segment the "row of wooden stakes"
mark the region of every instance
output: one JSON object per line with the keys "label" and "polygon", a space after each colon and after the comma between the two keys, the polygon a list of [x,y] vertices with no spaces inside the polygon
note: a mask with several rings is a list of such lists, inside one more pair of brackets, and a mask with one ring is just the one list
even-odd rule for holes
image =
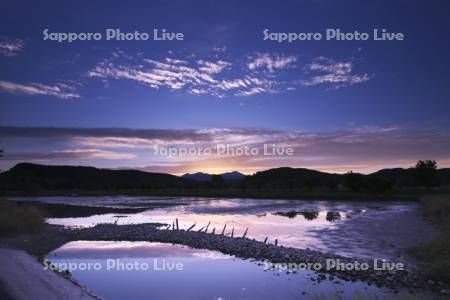
{"label": "row of wooden stakes", "polygon": [[[167,229],[178,230],[180,230],[179,225],[178,218],[176,218],[172,225],[169,225]],[[230,234],[231,238],[234,238],[234,227],[232,227],[231,233],[226,234],[225,231],[227,227],[227,225],[225,224],[220,234],[226,236]],[[196,231],[198,232],[203,232],[207,233],[209,227],[211,223],[211,221],[209,221],[207,225],[202,227],[201,228]],[[196,225],[196,223],[195,223],[185,230],[188,232],[192,230]],[[246,238],[248,230],[248,226],[244,232],[242,236],[242,238]],[[216,227],[215,229],[215,226],[212,230],[211,234],[215,234]],[[278,239],[277,240],[276,238],[274,243],[276,247],[278,244]],[[266,244],[268,240],[267,236],[264,240],[264,244]]]}

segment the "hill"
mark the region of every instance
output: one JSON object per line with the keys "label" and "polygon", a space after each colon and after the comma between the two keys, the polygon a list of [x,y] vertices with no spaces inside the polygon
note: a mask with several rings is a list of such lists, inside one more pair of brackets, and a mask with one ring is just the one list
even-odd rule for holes
{"label": "hill", "polygon": [[101,193],[135,193],[165,195],[214,195],[231,194],[235,196],[241,196],[257,194],[275,196],[292,195],[306,192],[319,191],[327,191],[333,193],[338,191],[349,192],[362,192],[370,194],[383,194],[393,189],[400,190],[406,188],[450,186],[450,169],[436,169],[421,171],[415,168],[404,169],[400,168],[390,169],[385,169],[366,175],[356,173],[338,174],[333,174],[302,168],[282,167],[259,172],[249,176],[244,175],[238,172],[232,172],[221,174],[223,180],[216,181],[212,174],[202,173],[186,174],[181,177],[162,173],[152,173],[135,170],[115,170],[78,166],[50,166],[27,163],[21,163],[7,171],[0,174],[0,191],[11,194],[28,193],[43,193],[57,191],[64,193],[72,191],[78,193],[86,192]]}
{"label": "hill", "polygon": [[183,179],[172,175],[160,173],[152,173],[134,170],[118,170],[100,169],[92,167],[74,166],[50,166],[27,163],[20,163],[6,172],[0,173],[0,187],[4,190],[26,191],[53,190],[73,190],[77,189],[90,191],[95,190],[109,191],[114,190],[151,189],[157,189],[180,186],[184,183]]}

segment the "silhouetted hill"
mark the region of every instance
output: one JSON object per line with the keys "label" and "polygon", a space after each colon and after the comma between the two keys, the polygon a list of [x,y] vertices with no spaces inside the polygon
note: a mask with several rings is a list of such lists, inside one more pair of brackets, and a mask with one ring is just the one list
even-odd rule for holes
{"label": "silhouetted hill", "polygon": [[212,175],[205,173],[186,174],[181,177],[160,173],[152,173],[134,170],[120,170],[100,169],[92,167],[72,166],[49,166],[27,163],[20,163],[8,171],[0,174],[0,191],[6,192],[35,193],[48,191],[103,192],[144,193],[167,194],[167,190],[175,191],[180,194],[202,194],[229,190],[238,195],[244,194],[249,191],[270,195],[275,194],[279,195],[290,194],[294,192],[310,192],[317,189],[330,191],[341,190],[355,192],[363,192],[373,194],[382,194],[394,188],[419,187],[450,186],[450,169],[426,170],[419,170],[415,168],[404,169],[400,168],[390,169],[384,169],[368,175],[355,173],[341,174],[332,174],[308,169],[284,167],[258,172],[250,176],[246,176],[238,172],[222,173],[223,181],[217,181]]}
{"label": "silhouetted hill", "polygon": [[334,188],[338,185],[343,183],[343,175],[333,174],[302,168],[281,167],[281,168],[270,169],[265,171],[258,172],[251,176],[247,176],[247,183],[252,186],[268,188],[278,189],[282,188],[286,189],[303,188],[311,189],[318,186],[329,186]]}
{"label": "silhouetted hill", "polygon": [[158,189],[168,187],[175,187],[183,184],[184,180],[176,176],[160,173],[151,173],[133,170],[118,170],[100,169],[92,167],[74,166],[50,166],[27,163],[20,163],[6,172],[0,173],[0,188],[7,190],[19,190],[23,191],[42,190],[71,190],[75,189],[86,190],[121,190],[144,189]]}

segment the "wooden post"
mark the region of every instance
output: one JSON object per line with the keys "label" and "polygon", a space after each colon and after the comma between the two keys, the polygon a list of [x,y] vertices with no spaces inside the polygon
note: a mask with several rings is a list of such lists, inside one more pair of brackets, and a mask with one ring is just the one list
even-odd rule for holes
{"label": "wooden post", "polygon": [[234,236],[234,228],[233,226],[231,234],[231,238],[235,237]]}
{"label": "wooden post", "polygon": [[189,227],[186,231],[188,232],[196,226],[196,223],[193,224],[193,225]]}
{"label": "wooden post", "polygon": [[214,226],[212,233],[213,234],[215,234],[215,228]]}
{"label": "wooden post", "polygon": [[225,224],[222,231],[221,235],[224,235],[226,227],[226,224]]}
{"label": "wooden post", "polygon": [[176,218],[176,230],[179,230],[179,225],[178,218]]}
{"label": "wooden post", "polygon": [[266,244],[268,239],[268,238],[267,236],[264,240],[264,244]]}
{"label": "wooden post", "polygon": [[210,224],[211,224],[211,221],[209,221],[206,227],[205,232],[207,232]]}
{"label": "wooden post", "polygon": [[247,234],[248,230],[248,227],[247,227],[242,237],[243,238],[245,238]]}
{"label": "wooden post", "polygon": [[278,244],[278,239],[275,239],[275,246],[279,245]]}

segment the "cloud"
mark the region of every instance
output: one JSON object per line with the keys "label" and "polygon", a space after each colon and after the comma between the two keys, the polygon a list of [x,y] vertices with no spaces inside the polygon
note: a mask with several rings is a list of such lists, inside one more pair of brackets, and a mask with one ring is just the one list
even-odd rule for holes
{"label": "cloud", "polygon": [[246,96],[266,92],[273,92],[274,88],[274,81],[256,77],[258,75],[245,75],[241,78],[230,78],[230,76],[223,74],[225,70],[232,67],[232,63],[222,60],[209,61],[201,59],[190,63],[185,60],[166,58],[160,61],[152,59],[143,59],[142,63],[130,65],[122,64],[118,64],[113,61],[105,61],[99,64],[87,73],[87,77],[95,77],[105,79],[123,79],[132,80],[149,86],[155,89],[166,88],[173,91],[184,90],[191,94],[197,95],[201,95],[205,94],[220,98],[227,95]]}
{"label": "cloud", "polygon": [[[197,171],[231,170],[236,169],[250,173],[256,171],[280,166],[305,167],[326,171],[341,172],[350,170],[366,172],[385,167],[411,166],[419,159],[436,159],[441,167],[450,166],[450,131],[442,128],[417,128],[405,126],[361,126],[330,132],[309,132],[260,129],[210,128],[195,130],[150,129],[102,128],[61,128],[39,127],[0,127],[0,139],[6,151],[5,160],[10,162],[15,161],[43,160],[74,161],[85,159],[104,159],[115,161],[109,165],[113,167],[128,162],[136,167],[149,166],[160,171],[178,173]],[[231,148],[244,147],[259,149],[259,153],[253,156],[239,155],[219,155],[213,150],[211,155],[196,152],[192,155],[186,155],[179,157],[170,157],[154,153],[154,147],[178,149],[216,149],[217,145],[226,145]],[[294,156],[264,156],[264,145],[273,145],[294,148]],[[13,149],[40,149],[35,153],[17,153]]]}
{"label": "cloud", "polygon": [[128,160],[136,158],[136,155],[128,153],[121,153],[109,151],[94,149],[67,149],[69,150],[64,150],[48,152],[16,153],[12,153],[6,152],[2,159],[12,161],[42,161],[65,160],[73,160],[93,158],[98,158],[112,160]]}
{"label": "cloud", "polygon": [[0,55],[6,56],[7,57],[11,57],[16,55],[21,52],[24,47],[25,44],[23,40],[18,39],[13,41],[8,41],[4,40],[0,41]]}
{"label": "cloud", "polygon": [[352,74],[353,62],[339,62],[323,57],[318,57],[311,64],[307,66],[307,69],[312,72],[321,73],[320,75],[315,75],[305,80],[301,80],[300,83],[304,86],[311,86],[321,84],[330,84],[334,88],[339,88],[364,82],[369,80],[370,76],[367,74]]}
{"label": "cloud", "polygon": [[[219,98],[230,96],[245,97],[260,94],[272,94],[293,91],[302,86],[311,86],[321,84],[329,84],[333,89],[364,82],[370,79],[369,74],[354,74],[353,69],[353,62],[339,62],[328,58],[318,57],[305,67],[299,68],[297,56],[288,56],[275,53],[257,53],[242,60],[237,60],[232,63],[219,58],[216,53],[214,60],[199,59],[194,55],[189,56],[185,59],[178,59],[171,57],[167,57],[160,60],[145,58],[132,59],[122,51],[115,51],[113,57],[102,62],[86,73],[88,77],[100,78],[110,86],[109,79],[122,79],[135,81],[155,89],[167,88],[172,91],[184,91],[193,95],[207,95]],[[297,69],[295,73],[291,72],[287,75],[288,69]],[[308,79],[298,79],[306,75]]]}
{"label": "cloud", "polygon": [[0,89],[13,94],[19,94],[31,96],[42,95],[54,96],[58,98],[65,99],[78,98],[81,96],[72,90],[74,89],[68,86],[69,85],[59,83],[53,86],[35,83],[27,84],[22,84],[5,81],[0,81]]}
{"label": "cloud", "polygon": [[275,54],[271,55],[268,53],[260,54],[262,53],[257,53],[247,65],[248,69],[253,70],[260,68],[266,68],[269,72],[273,73],[277,69],[283,69],[288,67],[297,61],[297,58],[294,56],[280,56]]}
{"label": "cloud", "polygon": [[84,138],[118,138],[129,139],[152,140],[177,141],[182,140],[192,142],[208,139],[211,135],[203,131],[193,130],[149,129],[106,128],[71,128],[49,127],[12,127],[0,126],[0,137],[5,138],[42,138],[61,139]]}
{"label": "cloud", "polygon": [[224,69],[232,65],[231,64],[231,63],[223,61],[220,60],[216,62],[212,62],[201,60],[199,60],[198,63],[201,67],[200,66],[199,70],[208,74],[214,74],[222,72]]}

